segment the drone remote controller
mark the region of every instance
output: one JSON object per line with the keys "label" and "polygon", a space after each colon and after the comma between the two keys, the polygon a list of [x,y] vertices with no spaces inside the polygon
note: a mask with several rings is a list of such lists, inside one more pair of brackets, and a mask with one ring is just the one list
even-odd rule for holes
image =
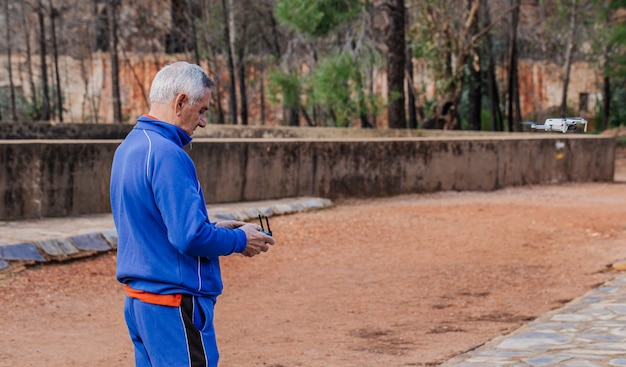
{"label": "drone remote controller", "polygon": [[266,225],[267,227],[267,231],[265,230],[262,219],[262,217],[259,213],[259,220],[261,228],[260,232],[261,232],[269,236],[272,236],[272,231],[271,231],[269,223],[268,218],[269,217],[265,216]]}

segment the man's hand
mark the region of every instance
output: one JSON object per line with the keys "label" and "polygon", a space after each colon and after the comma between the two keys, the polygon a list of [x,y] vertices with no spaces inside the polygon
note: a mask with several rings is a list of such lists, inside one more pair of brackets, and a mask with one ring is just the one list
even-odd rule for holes
{"label": "man's hand", "polygon": [[221,221],[214,224],[218,227],[222,227],[230,229],[235,229],[248,224],[245,222],[233,220],[224,220],[226,221]]}
{"label": "man's hand", "polygon": [[261,227],[256,224],[250,224],[248,223],[239,227],[237,227],[245,232],[247,240],[247,244],[245,250],[241,253],[245,256],[250,257],[256,256],[262,252],[267,252],[269,248],[269,245],[274,245],[275,241],[272,237],[260,232]]}

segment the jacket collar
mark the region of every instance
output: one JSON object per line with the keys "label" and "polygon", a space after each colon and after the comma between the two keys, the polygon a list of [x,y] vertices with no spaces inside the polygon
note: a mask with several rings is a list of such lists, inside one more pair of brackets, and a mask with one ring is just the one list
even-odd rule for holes
{"label": "jacket collar", "polygon": [[135,129],[139,129],[150,130],[156,132],[180,146],[180,148],[190,143],[192,139],[186,132],[179,127],[170,123],[165,122],[148,115],[142,115],[138,120]]}

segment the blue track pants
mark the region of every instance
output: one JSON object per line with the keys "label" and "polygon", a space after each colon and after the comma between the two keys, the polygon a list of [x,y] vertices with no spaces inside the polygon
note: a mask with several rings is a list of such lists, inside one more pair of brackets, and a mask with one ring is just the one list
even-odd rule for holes
{"label": "blue track pants", "polygon": [[146,303],[134,298],[126,297],[124,310],[126,321],[134,347],[136,367],[217,367],[219,357],[213,323],[214,311],[214,300],[206,297],[196,297],[184,294],[180,307],[164,306]]}

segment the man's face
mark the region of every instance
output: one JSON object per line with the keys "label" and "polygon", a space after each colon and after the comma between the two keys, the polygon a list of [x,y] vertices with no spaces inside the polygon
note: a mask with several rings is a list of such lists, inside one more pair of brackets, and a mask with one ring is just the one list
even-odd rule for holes
{"label": "man's face", "polygon": [[206,117],[206,113],[208,110],[211,97],[211,92],[207,91],[203,97],[194,105],[191,105],[188,98],[184,98],[180,104],[180,111],[179,120],[176,124],[191,136],[192,136],[195,130],[198,126],[203,128],[207,125]]}

